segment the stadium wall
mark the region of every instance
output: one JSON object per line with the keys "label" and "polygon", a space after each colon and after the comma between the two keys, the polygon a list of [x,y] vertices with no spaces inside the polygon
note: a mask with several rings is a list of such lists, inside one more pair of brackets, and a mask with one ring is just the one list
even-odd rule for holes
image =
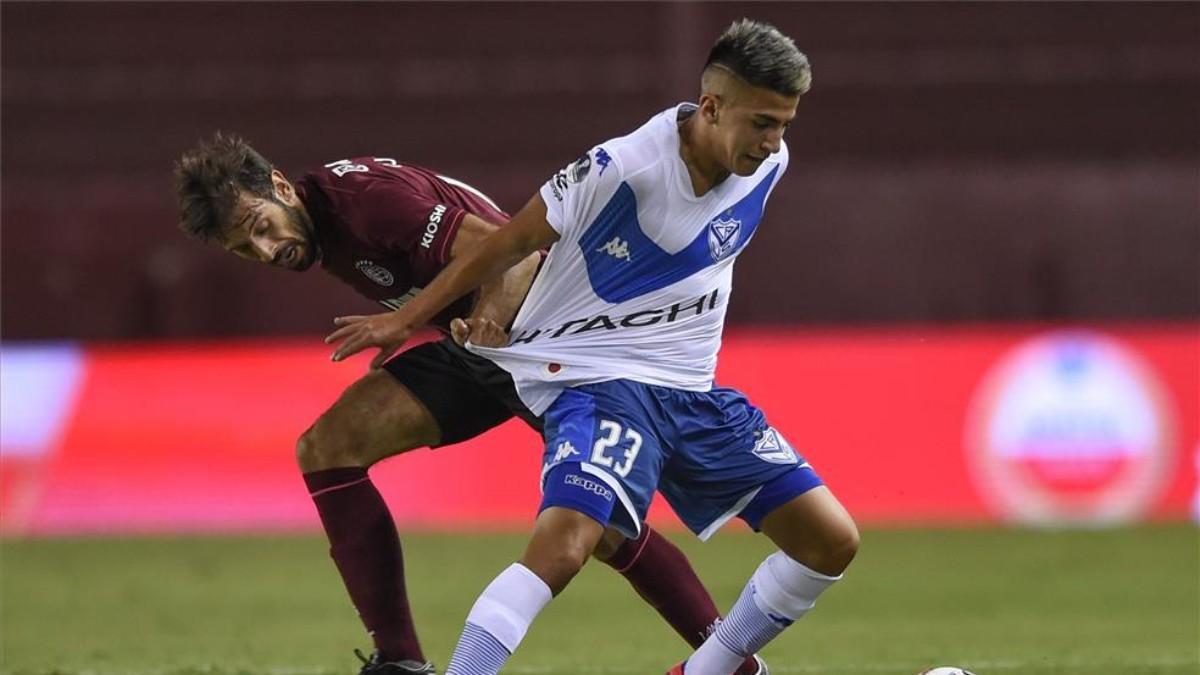
{"label": "stadium wall", "polygon": [[[719,381],[745,390],[798,451],[810,460],[862,522],[872,524],[966,524],[996,522],[1057,526],[1186,519],[1194,508],[1200,447],[1200,326],[1192,322],[1090,326],[988,325],[955,328],[913,325],[883,329],[810,331],[743,328],[731,330],[721,355]],[[0,522],[6,534],[57,535],[92,533],[315,530],[317,521],[292,459],[294,440],[361,372],[366,360],[333,365],[324,346],[314,339],[224,343],[6,344],[0,349],[3,405],[0,444]],[[529,429],[511,422],[471,442],[434,451],[422,450],[381,464],[372,471],[403,529],[527,528],[538,504],[539,442]],[[678,525],[660,503],[651,518],[662,526]]]}
{"label": "stadium wall", "polygon": [[320,274],[274,274],[182,237],[170,172],[178,155],[218,129],[242,133],[291,177],[348,156],[371,154],[429,166],[483,190],[511,212],[525,203],[541,183],[594,144],[633,130],[654,113],[696,95],[699,69],[715,34],[745,15],[770,21],[795,38],[813,61],[814,85],[788,134],[792,163],[737,271],[738,300],[728,310],[731,324],[1024,321],[1200,320],[1200,231],[1195,190],[1200,169],[1200,3],[1047,2],[704,2],[299,2],[280,9],[271,2],[154,2],[108,2],[0,2],[3,157],[0,268],[4,338],[26,340],[211,339],[315,334],[360,300]]}

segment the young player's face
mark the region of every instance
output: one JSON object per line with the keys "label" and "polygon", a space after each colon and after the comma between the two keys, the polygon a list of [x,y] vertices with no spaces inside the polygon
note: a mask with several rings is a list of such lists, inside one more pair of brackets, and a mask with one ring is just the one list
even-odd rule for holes
{"label": "young player's face", "polygon": [[731,97],[719,106],[714,140],[718,158],[730,172],[743,176],[752,175],[766,158],[780,149],[784,133],[795,116],[799,95],[788,96],[766,89],[739,84]]}
{"label": "young player's face", "polygon": [[307,216],[296,204],[288,203],[296,200],[291,190],[281,195],[277,189],[275,198],[263,198],[241,190],[226,230],[223,245],[225,249],[243,258],[290,270],[301,271],[308,269],[317,259],[317,248]]}

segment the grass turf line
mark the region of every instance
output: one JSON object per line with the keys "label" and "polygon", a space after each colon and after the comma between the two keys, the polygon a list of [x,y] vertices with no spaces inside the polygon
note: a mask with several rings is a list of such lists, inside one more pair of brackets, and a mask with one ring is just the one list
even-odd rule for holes
{"label": "grass turf line", "polygon": [[[817,610],[764,652],[774,674],[907,675],[939,663],[973,667],[978,674],[1194,675],[1200,672],[1200,537],[1193,526],[1178,525],[1095,531],[947,530],[881,530],[864,532],[863,550],[844,581],[822,599]],[[319,537],[191,538],[0,541],[0,672],[22,675],[338,675],[357,672],[350,648],[369,646]],[[608,567],[594,563],[543,613],[505,672],[530,675],[661,673],[689,651]],[[403,538],[413,606],[426,654],[444,667],[470,605],[489,580],[520,554],[526,535],[420,535]],[[724,610],[770,547],[765,538],[732,532],[704,545],[684,536],[677,538]]]}

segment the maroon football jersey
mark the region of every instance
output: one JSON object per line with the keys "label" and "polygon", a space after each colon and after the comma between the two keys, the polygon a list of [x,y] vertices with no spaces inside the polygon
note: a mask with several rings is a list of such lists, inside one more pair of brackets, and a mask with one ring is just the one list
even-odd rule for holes
{"label": "maroon football jersey", "polygon": [[[322,170],[306,174],[295,186],[314,224],[321,256],[321,266],[368,298],[395,310],[433,280],[450,261],[450,248],[462,220],[467,212],[498,226],[510,218],[487,197],[474,188],[421,167],[399,163],[389,158],[358,157],[327,164]],[[469,314],[476,294],[470,294],[452,304],[430,323],[445,331],[451,319]]]}

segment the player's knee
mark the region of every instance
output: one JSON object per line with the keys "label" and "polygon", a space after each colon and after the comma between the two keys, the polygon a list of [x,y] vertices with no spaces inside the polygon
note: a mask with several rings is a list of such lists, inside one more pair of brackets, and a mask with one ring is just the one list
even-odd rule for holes
{"label": "player's knee", "polygon": [[552,593],[556,595],[562,591],[582,568],[591,552],[586,546],[575,544],[564,544],[562,547],[548,555],[540,556],[539,560],[527,562],[527,566],[534,570],[550,588]]}
{"label": "player's knee", "polygon": [[[834,528],[827,540],[826,549],[827,566],[839,574],[847,568],[856,556],[860,545],[860,535],[857,527],[853,520],[847,518]],[[832,571],[827,574],[834,574]]]}
{"label": "player's knee", "polygon": [[357,441],[353,432],[340,423],[336,415],[331,411],[324,414],[299,437],[296,446],[296,456],[299,467],[304,473],[326,469],[354,466],[366,466],[370,464],[365,455],[365,448]]}
{"label": "player's knee", "polygon": [[581,527],[579,522],[587,517],[565,509],[551,509],[548,517],[545,510],[535,528],[535,532],[521,562],[543,580],[555,595],[562,591],[583,566],[595,548],[601,533],[594,521]]}
{"label": "player's knee", "polygon": [[852,562],[858,551],[860,543],[860,537],[857,527],[852,519],[845,517],[826,525],[814,542],[815,546],[808,552],[809,559],[807,563],[813,570],[832,576],[840,575]]}
{"label": "player's knee", "polygon": [[626,537],[615,529],[610,527],[606,529],[592,553],[593,557],[602,561],[608,560],[613,557],[616,553],[626,541]]}

